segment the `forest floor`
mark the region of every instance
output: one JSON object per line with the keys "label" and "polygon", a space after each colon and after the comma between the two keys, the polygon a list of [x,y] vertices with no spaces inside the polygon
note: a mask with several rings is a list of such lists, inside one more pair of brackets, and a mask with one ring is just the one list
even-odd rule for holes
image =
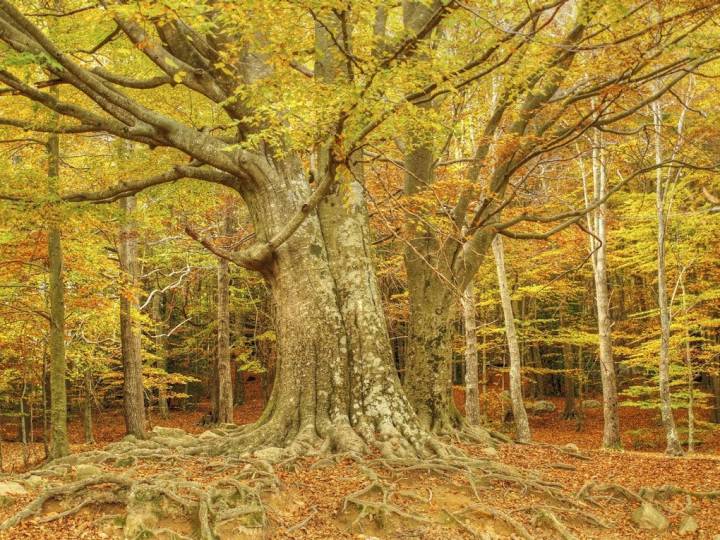
{"label": "forest floor", "polygon": [[[618,452],[599,451],[603,416],[600,408],[586,409],[582,429],[577,431],[577,421],[562,419],[562,401],[553,399],[557,411],[531,417],[534,445],[502,444],[490,458],[523,471],[537,471],[548,485],[559,484],[570,495],[579,493],[588,483],[620,485],[629,490],[630,496],[611,489],[612,497],[600,496],[603,506],[586,510],[613,526],[605,529],[589,525],[583,514],[530,489],[500,483],[479,487],[479,500],[462,474],[409,470],[398,476],[377,471],[383,484],[391,489],[390,501],[406,515],[390,514],[379,520],[379,513],[352,523],[359,514],[352,504],[344,506],[346,496],[370,484],[365,467],[349,459],[313,468],[318,458],[305,458],[286,470],[277,468],[280,490],[265,497],[265,504],[272,509],[270,525],[263,533],[250,534],[248,529],[227,533],[220,538],[397,539],[511,538],[517,531],[509,525],[513,520],[531,531],[531,538],[680,538],[679,524],[692,513],[699,529],[683,538],[713,539],[720,534],[720,498],[696,497],[677,496],[657,500],[670,525],[663,534],[637,528],[630,515],[641,503],[634,495],[669,484],[698,492],[720,490],[720,433],[703,432],[702,443],[693,455],[672,459],[662,454],[663,434],[653,411],[622,407],[621,411],[625,450]],[[118,505],[89,506],[74,515],[40,524],[31,519],[6,532],[0,532],[0,540],[30,538],[37,540],[95,539],[116,537],[102,517],[122,512]],[[124,425],[120,411],[106,411],[95,418],[96,445],[82,445],[82,427],[78,421],[72,423],[72,451],[81,452],[100,448],[123,437]],[[179,428],[194,434],[207,430],[200,423],[208,404],[201,404],[197,411],[173,411],[167,421],[152,415],[152,425]],[[200,482],[211,481],[213,458],[180,461],[185,478]],[[23,470],[22,445],[6,441],[2,445],[4,472]],[[0,499],[0,523],[32,500],[38,493],[29,488],[26,495]],[[258,395],[250,395],[245,405],[236,408],[236,423],[248,423],[259,416],[263,405]],[[543,509],[548,509],[566,524],[565,531],[536,526]],[[137,467],[135,473],[150,477],[161,473],[169,465],[158,461]],[[461,445],[468,455],[487,459],[487,451],[473,445]],[[194,532],[186,525],[170,522],[163,524],[188,536]],[[502,511],[503,516],[491,516],[481,507],[473,506],[477,501]],[[42,444],[32,444],[30,461],[38,462],[42,454]],[[43,516],[63,510],[59,503],[46,503]],[[568,443],[578,446],[577,456],[562,447]],[[500,398],[495,394],[490,404],[491,418]],[[456,400],[461,404],[462,390],[458,389]],[[114,472],[111,467],[103,467],[104,472]]]}

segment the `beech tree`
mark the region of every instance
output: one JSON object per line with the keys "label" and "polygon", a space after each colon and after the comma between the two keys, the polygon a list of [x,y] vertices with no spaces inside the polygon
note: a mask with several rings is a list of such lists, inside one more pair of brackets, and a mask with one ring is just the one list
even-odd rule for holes
{"label": "beech tree", "polygon": [[479,379],[478,358],[477,333],[474,286],[472,281],[467,287],[461,299],[463,314],[465,342],[465,410],[467,421],[472,426],[480,425],[481,421],[479,398],[480,398],[478,384]]}
{"label": "beech tree", "polygon": [[[114,185],[102,190],[64,194],[65,200],[105,202],[128,198],[144,188],[189,177],[225,185],[240,193],[252,216],[258,242],[238,252],[227,252],[202,237],[197,238],[214,253],[241,266],[261,272],[271,287],[276,306],[280,364],[269,405],[255,427],[242,435],[236,443],[248,446],[297,445],[324,439],[332,448],[358,450],[377,445],[386,453],[415,454],[438,449],[420,428],[392,367],[390,346],[367,242],[368,233],[362,179],[355,155],[362,140],[381,124],[385,115],[394,113],[393,107],[374,112],[362,98],[384,92],[376,80],[408,58],[449,12],[448,3],[431,12],[417,32],[389,37],[378,47],[375,31],[364,34],[364,44],[370,43],[373,51],[365,66],[356,66],[351,51],[356,46],[348,29],[349,10],[334,11],[326,7],[285,7],[289,14],[303,14],[315,30],[314,86],[322,93],[358,90],[360,96],[329,107],[319,118],[323,139],[312,133],[317,150],[316,186],[313,190],[298,147],[280,137],[273,120],[264,116],[263,107],[273,105],[272,94],[264,104],[246,91],[290,76],[305,77],[309,69],[294,59],[279,67],[263,52],[264,38],[241,32],[247,19],[261,27],[266,26],[266,10],[204,11],[199,21],[211,21],[215,31],[169,14],[139,23],[140,11],[129,14],[124,6],[108,5],[99,8],[161,73],[144,80],[114,72],[93,59],[80,62],[60,47],[14,5],[4,0],[0,5],[0,38],[19,54],[43,60],[36,64],[58,83],[72,86],[82,97],[82,104],[64,102],[6,70],[0,70],[0,80],[18,94],[61,115],[65,120],[57,129],[27,120],[13,123],[35,131],[98,132],[154,147],[174,149],[186,157],[168,170],[148,178]],[[230,123],[216,128],[198,129],[134,97],[130,91],[178,84],[214,104]],[[141,412],[136,391],[129,396],[137,407],[135,432],[140,432]],[[366,70],[370,72],[354,85],[355,77]]]}
{"label": "beech tree", "polygon": [[[657,226],[657,276],[658,304],[660,321],[659,376],[660,407],[662,420],[666,433],[667,444],[666,453],[673,455],[683,455],[683,450],[679,440],[672,408],[670,382],[670,350],[671,316],[667,293],[666,262],[666,233],[668,225],[668,217],[667,196],[672,180],[676,178],[675,170],[666,175],[658,168],[655,175]],[[652,104],[652,110],[654,133],[655,159],[658,164],[663,161],[663,153],[662,130],[663,124],[661,103],[657,101]],[[682,133],[685,116],[685,108],[678,121],[677,134]]]}
{"label": "beech tree", "polygon": [[[48,234],[48,252],[50,315],[49,347],[50,363],[51,427],[48,453],[51,458],[63,457],[69,453],[69,443],[67,427],[67,394],[66,385],[67,367],[65,353],[65,329],[64,280],[61,223],[60,211],[56,209],[51,217]],[[57,197],[59,186],[59,138],[57,134],[51,134],[48,139],[47,147],[48,159],[48,175],[50,197]]]}
{"label": "beech tree", "polygon": [[[714,83],[720,59],[717,0],[569,0],[248,0],[226,3],[211,0],[0,0],[0,416],[19,429],[25,467],[31,467],[41,413],[50,456],[62,457],[68,413],[81,412],[86,443],[93,441],[92,405],[100,410],[99,447],[49,462],[0,486],[0,492],[22,498],[0,509],[0,536],[23,521],[21,535],[58,531],[67,536],[228,538],[241,534],[349,537],[371,520],[379,536],[396,537],[417,521],[427,537],[508,533],[520,538],[631,535],[652,517],[658,531],[712,530],[713,491],[662,456],[637,473],[638,456],[606,456],[590,447],[620,443],[616,403],[649,409],[621,433],[633,448],[656,447],[655,435],[669,433],[668,450],[678,454],[687,409],[688,441],[712,445],[701,409],[719,353],[718,221],[708,219],[716,192],[720,109]],[[516,442],[553,439],[567,444],[513,444],[497,414],[509,373]],[[246,405],[234,412],[231,365],[250,375]],[[599,463],[590,483],[567,459]],[[526,413],[522,393],[547,400]],[[465,417],[460,408],[462,353],[465,368]],[[577,170],[576,163],[592,163],[592,178]],[[482,399],[478,395],[478,352],[482,359]],[[674,125],[677,115],[687,119],[687,135]],[[123,407],[128,437],[115,422]],[[662,513],[683,507],[684,511],[666,521]],[[340,505],[326,499],[347,490]],[[283,492],[303,501],[287,506]],[[553,410],[564,394],[565,412]]]}
{"label": "beech tree", "polygon": [[141,332],[137,318],[139,304],[137,294],[139,271],[137,230],[135,224],[135,215],[136,203],[134,194],[120,198],[120,203],[123,213],[118,245],[118,256],[125,286],[120,298],[120,336],[124,374],[123,385],[123,395],[127,433],[142,439],[145,435],[145,415],[142,350],[141,343]]}
{"label": "beech tree", "polygon": [[[256,2],[226,10],[203,4],[178,2],[175,9],[106,2],[82,10],[82,16],[106,24],[107,34],[98,40],[70,30],[62,39],[51,39],[43,29],[42,15],[23,15],[20,3],[0,0],[0,38],[10,51],[0,77],[12,99],[30,102],[63,118],[56,127],[42,122],[42,116],[2,119],[2,124],[36,132],[96,133],[146,146],[156,152],[153,169],[166,164],[168,168],[150,176],[61,194],[69,202],[109,202],[127,198],[147,188],[190,178],[225,186],[239,193],[250,213],[255,232],[255,243],[236,251],[224,250],[189,227],[187,231],[216,255],[264,275],[276,305],[279,363],[272,397],[258,424],[240,434],[234,444],[248,446],[289,446],[294,450],[322,441],[339,451],[377,447],[386,454],[419,454],[443,451],[429,432],[448,433],[464,426],[452,402],[449,372],[450,313],[498,233],[515,238],[542,239],[581,220],[586,208],[552,215],[522,214],[500,220],[516,193],[511,181],[536,166],[545,153],[565,146],[590,127],[607,129],[669,91],[680,80],[714,58],[714,48],[690,46],[688,35],[709,22],[717,9],[713,2],[679,4],[656,16],[643,1],[625,10],[615,1],[556,1],[538,5],[513,4],[502,15],[500,25],[482,23],[487,14],[454,1],[387,3]],[[464,183],[451,204],[429,207],[428,214],[440,211],[451,234],[436,230],[423,212],[406,221],[408,285],[411,317],[409,354],[404,392],[396,375],[372,257],[365,188],[365,163],[375,147],[401,138],[406,195],[422,195],[433,187],[444,152],[427,141],[435,133],[433,117],[453,118],[448,98],[488,83],[491,73],[500,86],[495,105],[484,113],[482,134],[473,144]],[[202,112],[192,121],[172,104],[174,95],[193,96]],[[600,51],[608,69],[588,77],[586,66]],[[515,224],[557,223],[550,231],[516,232]],[[665,82],[646,100],[639,91],[662,74]],[[70,88],[62,101],[45,89],[59,84]],[[131,60],[114,50],[118,40],[131,45]],[[621,66],[611,64],[620,52],[628,58]],[[672,51],[682,42],[689,52],[679,56]],[[130,62],[138,67],[136,75],[126,75]],[[282,44],[272,37],[282,32]]]}
{"label": "beech tree", "polygon": [[[714,59],[715,52],[691,46],[691,32],[707,24],[716,7],[709,4],[677,6],[659,15],[651,6],[639,4],[612,15],[612,22],[596,27],[596,21],[607,17],[611,2],[579,2],[542,5],[516,20],[509,18],[494,28],[500,33],[485,54],[475,55],[472,47],[461,48],[458,41],[437,39],[437,47],[447,46],[455,57],[463,58],[464,50],[472,51],[461,80],[453,80],[451,89],[434,81],[411,96],[418,118],[438,116],[449,121],[437,123],[430,121],[415,128],[401,146],[401,157],[388,150],[384,159],[402,168],[404,175],[403,193],[411,199],[423,195],[435,203],[406,208],[405,251],[410,311],[407,375],[404,384],[424,427],[441,434],[462,427],[463,421],[453,403],[449,353],[455,304],[487,254],[495,234],[526,240],[544,240],[570,226],[574,226],[642,171],[634,171],[584,208],[579,200],[576,209],[558,213],[526,212],[505,217],[528,177],[541,165],[549,153],[571,148],[576,139],[592,128],[608,130],[667,93],[686,76]],[[446,126],[455,124],[464,108],[462,89],[474,84],[499,97],[487,107],[470,109],[469,113],[478,116],[479,134],[472,147],[463,142],[464,159],[446,159],[448,148],[452,148],[455,133]],[[457,187],[442,194],[438,184],[446,178],[440,171],[458,162],[467,164]],[[412,29],[417,11],[432,9],[424,6],[408,12],[405,24]],[[543,63],[522,53],[532,44],[533,53],[543,50]],[[695,51],[679,58],[673,51],[681,43]],[[672,30],[662,35],[655,31],[666,21],[673,20]],[[603,68],[588,78],[586,66],[600,62]],[[538,42],[543,35],[551,45],[544,49]],[[621,52],[627,62],[620,65],[614,60]],[[429,144],[427,140],[441,140],[443,144]],[[460,96],[453,101],[447,94]],[[612,27],[614,36],[605,34]],[[659,85],[652,82],[663,77]]]}
{"label": "beech tree", "polygon": [[510,392],[510,398],[516,430],[516,438],[522,442],[529,442],[531,437],[528,419],[523,399],[521,365],[521,359],[512,306],[512,301],[508,285],[505,265],[504,250],[501,236],[496,236],[493,241],[492,247],[495,263],[502,309],[503,313],[506,338],[510,362],[509,374]]}
{"label": "beech tree", "polygon": [[[612,352],[612,321],[610,311],[610,298],[608,282],[607,255],[607,205],[604,201],[595,210],[588,213],[587,220],[593,276],[597,315],[600,367],[603,392],[603,412],[604,418],[603,447],[612,449],[621,447],[618,407],[618,396],[615,364]],[[594,200],[605,198],[607,191],[607,169],[601,137],[595,132],[591,154],[592,192]],[[581,173],[583,177],[583,190],[586,208],[590,203],[585,170],[581,160]]]}
{"label": "beech tree", "polygon": [[[229,263],[227,259],[219,257],[217,271],[217,356],[214,365],[214,391],[215,399],[212,404],[212,411],[213,421],[220,423],[234,423],[233,416],[234,394],[232,388],[232,376],[230,354],[229,303],[230,299],[229,285],[230,280],[229,271]],[[225,235],[229,234],[229,218],[227,210],[222,217],[221,234]]]}

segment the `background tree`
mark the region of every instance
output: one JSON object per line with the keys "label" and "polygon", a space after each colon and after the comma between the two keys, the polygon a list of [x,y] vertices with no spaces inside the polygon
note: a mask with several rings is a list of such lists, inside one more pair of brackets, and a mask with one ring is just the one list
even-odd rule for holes
{"label": "background tree", "polygon": [[507,281],[504,257],[504,251],[501,237],[495,236],[492,247],[495,260],[499,290],[505,325],[505,330],[510,362],[509,380],[510,384],[510,396],[517,437],[520,442],[528,442],[531,437],[527,415],[523,401],[520,351],[515,326],[513,310]]}

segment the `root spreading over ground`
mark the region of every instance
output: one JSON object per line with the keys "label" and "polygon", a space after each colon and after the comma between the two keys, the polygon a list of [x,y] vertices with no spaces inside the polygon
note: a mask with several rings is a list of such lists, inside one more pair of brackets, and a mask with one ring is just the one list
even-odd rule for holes
{"label": "root spreading over ground", "polygon": [[101,450],[76,454],[47,464],[14,480],[32,491],[25,499],[7,501],[0,528],[0,538],[14,538],[13,534],[83,517],[93,525],[95,538],[160,539],[335,538],[360,534],[391,538],[626,538],[628,519],[639,535],[660,533],[671,528],[698,530],[698,508],[720,496],[720,491],[703,491],[675,485],[635,489],[601,478],[589,478],[579,488],[549,476],[575,473],[578,468],[587,467],[591,458],[572,446],[535,445],[527,451],[551,453],[557,461],[547,463],[544,473],[502,462],[494,447],[455,441],[456,446],[437,442],[442,451],[427,459],[360,455],[352,452],[329,454],[326,448],[299,444],[285,448],[266,447],[250,453],[237,443],[240,430],[227,424],[194,437],[178,429],[157,427],[145,441],[130,436]]}

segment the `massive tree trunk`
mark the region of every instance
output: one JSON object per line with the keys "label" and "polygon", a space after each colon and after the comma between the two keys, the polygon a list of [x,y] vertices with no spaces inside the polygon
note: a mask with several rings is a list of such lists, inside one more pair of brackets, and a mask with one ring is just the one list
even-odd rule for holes
{"label": "massive tree trunk", "polygon": [[[232,379],[230,352],[229,305],[229,267],[227,259],[219,258],[217,272],[217,354],[214,362],[215,376],[212,381],[216,385],[215,396],[211,413],[214,423],[234,423]],[[221,234],[225,235],[229,233],[229,217],[225,211],[222,220],[222,227]]]}
{"label": "massive tree trunk", "polygon": [[142,439],[145,435],[144,391],[142,370],[141,335],[136,319],[138,310],[137,289],[139,271],[137,253],[137,233],[133,213],[135,209],[135,196],[120,198],[120,203],[123,213],[118,248],[119,261],[124,281],[120,296],[120,311],[121,343],[124,373],[123,391],[124,397],[124,414],[127,433]]}
{"label": "massive tree trunk", "polygon": [[[292,236],[278,248],[270,260],[259,268],[270,286],[275,308],[278,361],[272,393],[262,416],[254,426],[245,430],[235,443],[249,448],[264,446],[288,446],[290,451],[302,452],[310,445],[325,444],[328,449],[364,451],[369,447],[379,449],[384,455],[419,455],[438,448],[420,427],[413,411],[402,390],[392,360],[392,353],[379,291],[371,258],[368,226],[362,187],[357,180],[345,178],[343,192],[331,193],[314,213],[310,214]],[[241,190],[261,241],[272,236],[285,224],[287,215],[301,207],[311,191],[298,159],[288,158],[271,164],[274,174],[268,176],[271,189]]]}
{"label": "massive tree trunk", "polygon": [[[656,204],[657,226],[657,276],[658,302],[661,330],[659,356],[659,392],[661,416],[666,435],[666,453],[673,455],[682,455],[683,451],[679,439],[672,409],[670,382],[670,308],[668,303],[667,292],[665,253],[667,218],[665,211],[665,196],[667,191],[661,168],[659,166],[656,170]],[[656,164],[661,164],[663,159],[661,138],[662,114],[660,103],[656,101],[652,106],[653,117],[655,130],[655,152]]]}
{"label": "massive tree trunk", "polygon": [[[50,417],[51,424],[49,456],[52,460],[69,454],[69,445],[67,427],[66,365],[65,348],[65,319],[63,258],[59,217],[57,210],[51,217],[48,234],[49,297],[50,303],[50,323],[49,336],[51,412]],[[57,194],[59,169],[59,139],[57,135],[50,135],[48,142],[48,175],[51,193]]]}
{"label": "massive tree trunk", "polygon": [[465,342],[465,410],[467,422],[471,425],[479,425],[481,420],[479,401],[478,380],[479,377],[478,368],[477,332],[475,306],[475,293],[474,284],[472,281],[466,288],[461,301],[463,311]]}
{"label": "massive tree trunk", "polygon": [[[249,209],[259,242],[267,242],[283,229],[289,216],[303,210],[308,215],[294,233],[257,267],[269,284],[273,299],[277,336],[277,367],[272,393],[260,420],[233,442],[248,448],[263,446],[284,446],[296,453],[321,443],[326,449],[363,452],[372,447],[389,456],[414,456],[443,450],[422,428],[402,389],[394,366],[388,332],[370,249],[371,244],[361,168],[349,163],[349,169],[335,170],[336,157],[328,146],[322,145],[317,151],[315,176],[323,186],[332,177],[335,186],[319,204],[316,211],[305,210],[311,193],[309,182],[298,157],[290,154],[281,161],[268,156],[263,167],[263,182],[237,186]],[[315,77],[330,84],[337,77],[347,77],[345,63],[334,54],[333,39],[325,25],[316,26],[316,50]],[[347,33],[336,27],[338,38],[347,39]],[[341,22],[335,16],[330,23],[332,29]]]}
{"label": "massive tree trunk", "polygon": [[[442,201],[434,210],[448,219],[438,226],[436,217],[427,212],[408,212],[406,227],[408,242],[405,255],[410,303],[410,339],[415,341],[415,350],[411,340],[405,383],[408,393],[424,424],[437,431],[451,429],[462,423],[451,398],[450,363],[449,346],[452,330],[452,315],[457,299],[475,274],[488,252],[496,231],[492,225],[499,222],[506,190],[514,170],[513,159],[499,159],[496,165],[488,168],[486,159],[492,152],[494,141],[505,121],[505,112],[509,110],[507,99],[494,92],[490,117],[484,127],[479,143],[474,149],[473,164],[467,168],[466,181],[477,187],[482,176],[487,181],[488,194],[478,198],[472,189],[464,190],[450,211]],[[406,135],[404,157],[405,194],[411,196],[433,189],[435,167],[439,159],[435,149],[427,141],[437,137],[437,132],[430,135],[415,130]],[[506,134],[524,136],[535,116],[557,91],[563,78],[553,78],[539,90],[531,86],[520,106],[521,114],[506,126]],[[437,1],[423,2],[409,0],[403,3],[403,17],[406,30],[415,31],[422,28],[428,17],[441,3]],[[577,11],[576,22],[566,37],[566,43],[571,44],[582,38],[586,20],[592,12],[587,3],[582,3]],[[433,107],[433,100],[427,99],[415,104],[418,109]],[[421,346],[434,345],[445,358],[438,358],[438,354]],[[535,145],[523,142],[525,148],[519,153],[527,155]],[[574,55],[568,55],[564,62],[571,63]],[[477,201],[477,207],[471,212],[472,201]]]}
{"label": "massive tree trunk", "polygon": [[[610,310],[610,298],[607,271],[607,242],[606,225],[607,205],[603,203],[587,216],[588,228],[595,235],[590,237],[591,259],[594,279],[597,316],[600,372],[603,397],[603,447],[610,449],[621,448],[616,370],[612,350],[612,322]],[[601,140],[596,134],[592,154],[593,195],[595,200],[600,200],[607,195],[607,174]],[[583,168],[583,183],[586,205],[590,205],[585,174]]]}
{"label": "massive tree trunk", "polygon": [[[405,226],[408,242],[405,249],[404,257],[408,280],[409,313],[407,355],[405,366],[404,386],[424,429],[441,434],[460,428],[463,420],[453,401],[452,390],[452,341],[454,329],[451,323],[454,309],[464,289],[455,289],[450,263],[449,250],[454,243],[442,241],[431,223],[418,214],[409,212]],[[434,180],[435,150],[422,133],[409,133],[406,139],[404,193],[409,196],[416,196],[432,187]],[[429,16],[439,6],[437,0],[422,2],[411,0],[403,4],[403,21],[407,31],[416,32],[420,30]],[[430,101],[418,107],[430,111],[434,106]]]}
{"label": "massive tree trunk", "polygon": [[517,335],[515,327],[512,303],[506,276],[502,239],[498,234],[493,241],[492,245],[493,253],[495,258],[499,289],[505,324],[505,328],[510,360],[509,380],[510,384],[510,394],[517,439],[521,442],[527,442],[531,439],[529,423],[523,401],[522,388],[521,357]]}

